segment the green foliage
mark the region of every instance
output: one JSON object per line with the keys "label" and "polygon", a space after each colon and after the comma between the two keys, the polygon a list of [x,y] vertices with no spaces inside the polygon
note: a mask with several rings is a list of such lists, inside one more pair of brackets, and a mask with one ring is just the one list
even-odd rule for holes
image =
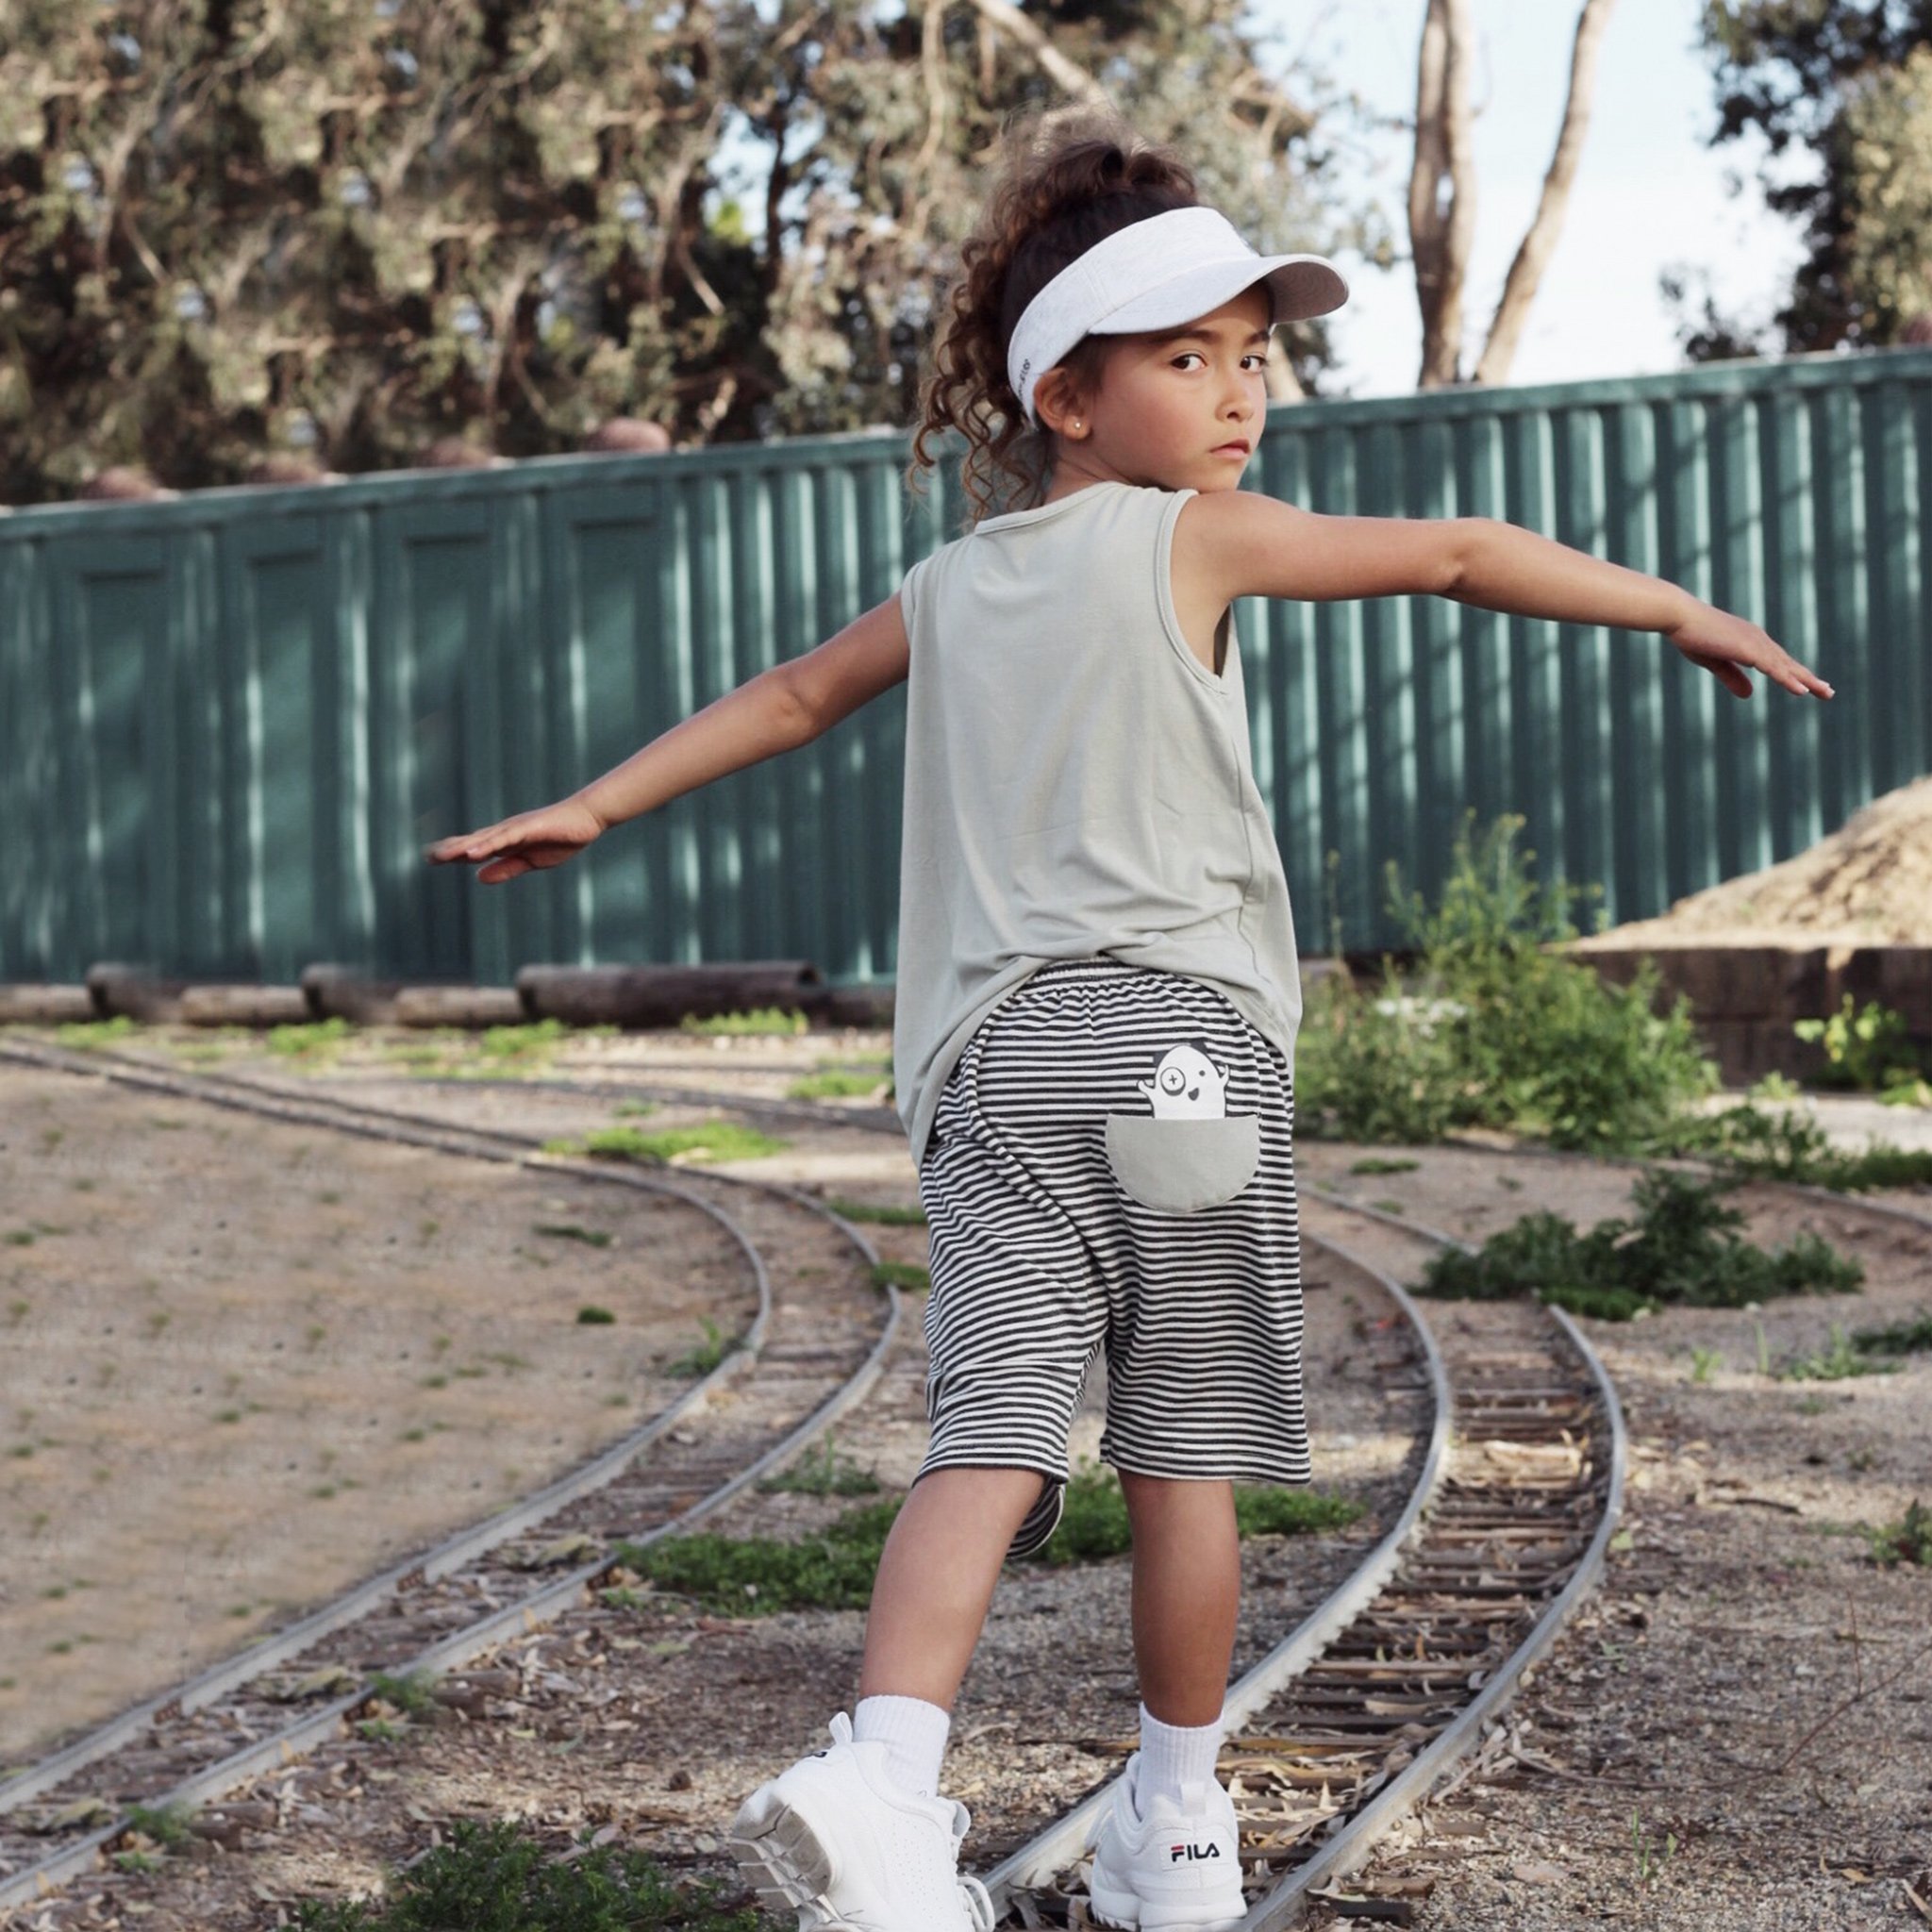
{"label": "green foliage", "polygon": [[1544,1138],[1556,1146],[1602,1153],[1647,1152],[1688,1105],[1718,1086],[1717,1071],[1698,1042],[1687,999],[1657,1015],[1657,971],[1648,961],[1630,988],[1610,986],[1586,962],[1556,949],[1577,936],[1566,908],[1588,889],[1534,881],[1532,852],[1515,847],[1524,820],[1507,814],[1474,840],[1472,813],[1454,845],[1451,873],[1436,908],[1403,889],[1397,868],[1389,867],[1389,903],[1419,953],[1407,988],[1387,961],[1380,994],[1364,993],[1341,974],[1323,982],[1309,994],[1297,1044],[1297,1124],[1314,1137],[1408,1143],[1434,1141],[1456,1127],[1485,1126]]}
{"label": "green foliage", "polygon": [[576,1321],[579,1325],[609,1325],[615,1324],[616,1318],[612,1310],[594,1305],[586,1305],[577,1310]]}
{"label": "green foliage", "polygon": [[597,1248],[606,1248],[612,1244],[614,1237],[608,1231],[591,1229],[576,1224],[534,1224],[532,1231],[551,1238],[574,1240]]}
{"label": "green foliage", "polygon": [[761,1491],[843,1496],[877,1493],[881,1486],[876,1476],[836,1450],[833,1435],[829,1433],[780,1474],[762,1479],[758,1486]]}
{"label": "green foliage", "polygon": [[679,1021],[679,1030],[702,1036],[741,1036],[802,1035],[809,1032],[809,1017],[799,1008],[772,1007],[704,1016],[687,1012]]}
{"label": "green foliage", "polygon": [[922,1207],[902,1207],[858,1202],[832,1196],[824,1205],[849,1221],[893,1225],[925,1225],[927,1218]]}
{"label": "green foliage", "polygon": [[1745,1217],[1720,1198],[1721,1186],[1658,1167],[1645,1170],[1632,1191],[1637,1219],[1609,1218],[1580,1236],[1569,1219],[1542,1209],[1494,1234],[1476,1253],[1444,1249],[1424,1265],[1422,1292],[1464,1300],[1539,1296],[1578,1312],[1621,1321],[1663,1305],[1737,1307],[1787,1294],[1852,1292],[1864,1278],[1857,1259],[1840,1256],[1808,1229],[1776,1252],[1761,1250],[1736,1235]]}
{"label": "green foliage", "polygon": [[[867,1607],[880,1556],[905,1498],[893,1495],[846,1511],[824,1528],[794,1541],[705,1533],[664,1539],[648,1546],[620,1545],[616,1560],[666,1591],[692,1598],[705,1608],[745,1616],[792,1609]],[[1049,1542],[1025,1561],[1056,1568],[1117,1556],[1131,1548],[1130,1525],[1123,1491],[1111,1471],[1085,1462],[1070,1476],[1061,1520]],[[1302,1491],[1237,1484],[1234,1491],[1239,1534],[1308,1534],[1347,1524],[1364,1513],[1351,1499]]]}
{"label": "green foliage", "polygon": [[1843,995],[1840,1011],[1827,1019],[1804,1019],[1793,1024],[1793,1032],[1800,1040],[1824,1045],[1828,1064],[1818,1084],[1870,1092],[1908,1086],[1918,1081],[1921,1068],[1903,1016],[1874,1001],[1859,1008],[1850,993]]}
{"label": "green foliage", "polygon": [[874,1285],[882,1291],[890,1285],[909,1292],[924,1292],[930,1290],[930,1274],[927,1268],[919,1264],[883,1261],[871,1266],[870,1273]]}
{"label": "green foliage", "polygon": [[647,1164],[667,1164],[675,1155],[712,1161],[749,1159],[784,1151],[791,1143],[734,1122],[720,1120],[646,1133],[632,1127],[596,1129],[578,1140],[563,1139],[545,1142],[544,1151],[626,1159]]}
{"label": "green foliage", "polygon": [[854,1097],[874,1095],[885,1085],[888,1075],[881,1072],[827,1070],[802,1076],[789,1084],[785,1091],[785,1098],[804,1100]]}
{"label": "green foliage", "polygon": [[301,1901],[293,1922],[301,1932],[778,1932],[779,1923],[748,1907],[727,1908],[724,1901],[741,1893],[718,1881],[676,1881],[642,1853],[613,1845],[591,1847],[587,1839],[560,1856],[516,1824],[457,1820],[448,1840],[394,1874],[381,1903]]}
{"label": "green foliage", "polygon": [[706,1332],[706,1340],[668,1364],[667,1373],[683,1375],[703,1376],[713,1373],[727,1357],[742,1345],[742,1337],[725,1334],[709,1317],[700,1317],[701,1323]]}
{"label": "green foliage", "polygon": [[1872,1555],[1877,1563],[1890,1567],[1905,1562],[1921,1567],[1932,1567],[1932,1511],[1915,1498],[1900,1522],[1867,1529],[1866,1533]]}
{"label": "green foliage", "polygon": [[339,1015],[320,1022],[275,1025],[268,1030],[264,1042],[269,1052],[301,1061],[328,1061],[339,1058],[341,1051],[354,1040],[355,1029],[347,1020]]}
{"label": "green foliage", "polygon": [[65,1023],[55,1027],[55,1039],[59,1045],[79,1050],[96,1046],[110,1046],[125,1041],[139,1031],[139,1024],[129,1015],[123,1014],[102,1021]]}
{"label": "green foliage", "polygon": [[1932,1351],[1932,1309],[1925,1309],[1907,1321],[1856,1331],[1852,1338],[1853,1346],[1863,1352],[1894,1355]]}
{"label": "green foliage", "polygon": [[1757,1178],[1816,1186],[1846,1192],[1932,1184],[1932,1151],[1902,1148],[1890,1143],[1874,1143],[1858,1153],[1836,1149],[1812,1117],[1792,1110],[1768,1110],[1747,1101],[1712,1114],[1685,1117],[1651,1151],[1660,1157],[1678,1156],[1707,1160],[1735,1178]]}
{"label": "green foliage", "polygon": [[421,1670],[403,1674],[377,1673],[370,1679],[371,1694],[408,1717],[420,1717],[433,1714],[438,1707],[433,1674]]}
{"label": "green foliage", "polygon": [[1897,1372],[1903,1365],[1896,1360],[1875,1359],[1868,1353],[1858,1351],[1842,1327],[1835,1324],[1830,1328],[1830,1344],[1826,1349],[1805,1356],[1794,1357],[1777,1371],[1777,1379],[1790,1381],[1828,1381]]}
{"label": "green foliage", "polygon": [[192,1807],[177,1804],[161,1807],[134,1806],[129,1808],[126,1819],[127,1828],[167,1850],[179,1850],[192,1840]]}

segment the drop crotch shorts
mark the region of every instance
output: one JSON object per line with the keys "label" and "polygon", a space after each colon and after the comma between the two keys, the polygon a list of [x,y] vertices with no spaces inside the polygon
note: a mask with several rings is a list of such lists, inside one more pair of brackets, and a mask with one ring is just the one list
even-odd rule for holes
{"label": "drop crotch shorts", "polygon": [[1108,1399],[1099,1455],[1117,1470],[1158,1476],[1302,1485],[1312,1479],[1303,1389],[1300,1247],[1291,1156],[1292,1078],[1286,1058],[1219,990],[1201,980],[1102,956],[1051,961],[1021,983],[976,1029],[947,1075],[918,1179],[929,1230],[931,1291],[924,1312],[930,1442],[915,1481],[941,1467],[992,1466],[1036,1469],[1048,1480],[1007,1553],[1022,1557],[1048,1541],[1063,1511],[1070,1428],[1094,1353],[1106,1350]]}

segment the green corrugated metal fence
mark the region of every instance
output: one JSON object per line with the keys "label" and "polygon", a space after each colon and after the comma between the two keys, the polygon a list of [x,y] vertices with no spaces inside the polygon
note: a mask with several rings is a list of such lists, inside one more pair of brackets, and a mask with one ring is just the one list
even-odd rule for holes
{"label": "green corrugated metal fence", "polygon": [[[219,491],[156,504],[58,506],[0,518],[0,980],[74,979],[104,958],[181,974],[284,980],[323,958],[393,975],[506,982],[521,963],[811,958],[833,981],[891,976],[905,693],[892,691],[808,748],[737,774],[611,833],[579,861],[498,889],[420,858],[424,842],[560,796],[766,666],[808,650],[893,589],[907,565],[958,528],[956,479],[915,500],[901,491],[906,438],[884,432],[656,456],[550,458],[483,473],[408,473],[298,489]],[[1923,466],[1932,452],[1932,350],[1726,365],[1643,379],[1276,407],[1247,484],[1328,513],[1499,517],[1673,580],[1757,621],[1839,689],[1824,705],[1765,688],[1739,702],[1658,637],[1513,618],[1429,597],[1240,607],[1257,780],[1272,802],[1306,951],[1327,949],[1326,855],[1349,946],[1395,941],[1382,905],[1385,860],[1433,893],[1464,810],[1521,812],[1546,868],[1601,885],[1617,922],[1803,848],[1874,795],[1932,769]]]}

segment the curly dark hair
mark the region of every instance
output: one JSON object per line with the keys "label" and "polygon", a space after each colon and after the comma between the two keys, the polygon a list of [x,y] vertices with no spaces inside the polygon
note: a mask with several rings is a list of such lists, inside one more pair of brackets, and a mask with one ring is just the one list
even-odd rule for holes
{"label": "curly dark hair", "polygon": [[[1108,236],[1140,220],[1199,203],[1195,175],[1174,149],[1142,139],[1116,109],[1103,106],[1033,113],[1008,125],[1003,151],[978,223],[960,248],[960,272],[947,288],[931,363],[920,388],[920,413],[905,481],[915,491],[938,460],[926,448],[928,439],[950,427],[962,432],[969,445],[960,469],[969,527],[989,514],[1034,506],[1043,494],[1053,463],[1053,431],[1029,425],[1007,374],[1011,333],[1033,297],[1065,267]],[[1083,396],[1092,392],[1114,338],[1089,335],[1061,361]]]}

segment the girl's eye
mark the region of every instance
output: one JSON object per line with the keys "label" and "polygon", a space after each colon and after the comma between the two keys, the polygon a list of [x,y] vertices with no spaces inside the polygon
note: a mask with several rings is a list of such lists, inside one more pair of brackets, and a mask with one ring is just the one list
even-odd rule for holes
{"label": "girl's eye", "polygon": [[[1201,352],[1182,352],[1174,359],[1176,366],[1183,361],[1192,359],[1203,359]],[[1265,364],[1265,357],[1259,352],[1250,352],[1241,359],[1258,364]]]}

